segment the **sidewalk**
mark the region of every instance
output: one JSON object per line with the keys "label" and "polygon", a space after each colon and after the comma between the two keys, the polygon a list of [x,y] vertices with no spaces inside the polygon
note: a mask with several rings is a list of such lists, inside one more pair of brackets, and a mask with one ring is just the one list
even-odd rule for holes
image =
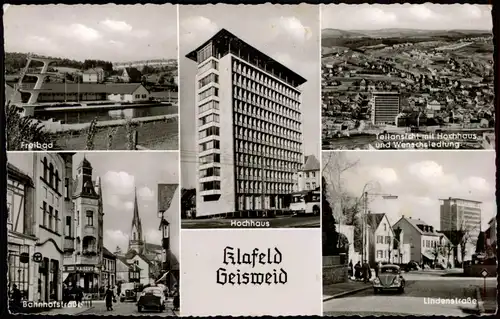
{"label": "sidewalk", "polygon": [[324,286],[323,287],[323,302],[333,299],[338,298],[361,291],[372,288],[371,282],[365,283],[359,281],[349,280],[348,282],[340,283]]}
{"label": "sidewalk", "polygon": [[480,305],[480,312],[486,314],[495,314],[497,309],[497,287],[495,286],[487,286],[485,292],[483,287],[478,287],[479,293],[479,295],[481,299],[479,302],[480,304],[482,301],[482,305]]}

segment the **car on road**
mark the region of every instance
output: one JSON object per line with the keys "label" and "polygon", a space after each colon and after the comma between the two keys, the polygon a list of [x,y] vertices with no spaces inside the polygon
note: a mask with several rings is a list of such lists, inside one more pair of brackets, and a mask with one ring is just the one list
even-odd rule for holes
{"label": "car on road", "polygon": [[120,301],[120,302],[129,301],[131,300],[135,302],[137,301],[137,292],[139,284],[135,283],[131,282],[133,283],[123,283],[121,286],[121,292],[119,297]]}
{"label": "car on road", "polygon": [[416,271],[420,270],[420,268],[419,264],[415,261],[410,261],[406,266],[405,272],[406,271],[410,271],[414,270]]}
{"label": "car on road", "polygon": [[166,306],[166,298],[163,289],[160,287],[149,287],[144,289],[141,293],[137,302],[137,308],[138,312],[142,312],[142,310],[152,309],[157,310],[161,312],[165,310]]}
{"label": "car on road", "polygon": [[405,280],[402,275],[400,267],[396,265],[390,264],[382,265],[379,270],[378,277],[374,278],[373,285],[374,293],[376,294],[383,291],[388,290],[395,290],[401,293],[404,293],[405,285]]}

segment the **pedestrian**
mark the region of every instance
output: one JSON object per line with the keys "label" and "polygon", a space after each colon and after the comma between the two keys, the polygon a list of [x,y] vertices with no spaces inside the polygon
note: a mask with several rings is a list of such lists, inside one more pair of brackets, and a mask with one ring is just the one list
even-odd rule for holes
{"label": "pedestrian", "polygon": [[179,311],[180,305],[180,296],[179,289],[175,287],[174,289],[173,296],[173,305],[174,311]]}
{"label": "pedestrian", "polygon": [[362,268],[359,260],[355,265],[354,267],[355,271],[355,278],[356,280],[360,280],[361,278],[361,268]]}
{"label": "pedestrian", "polygon": [[69,290],[67,285],[65,284],[63,284],[63,307],[66,307],[69,302]]}
{"label": "pedestrian", "polygon": [[365,260],[362,266],[363,276],[363,281],[364,283],[368,283],[371,276],[370,272],[371,272],[370,266],[369,265],[367,261]]}
{"label": "pedestrian", "polygon": [[348,271],[350,280],[353,276],[353,265],[352,260],[350,260],[349,265],[349,269]]}
{"label": "pedestrian", "polygon": [[109,287],[111,286],[107,286],[107,289],[105,293],[105,299],[106,307],[107,311],[112,311],[113,309],[113,301],[115,300],[115,296],[113,290]]}
{"label": "pedestrian", "polygon": [[79,284],[76,284],[75,289],[75,299],[77,303],[78,306],[81,306],[83,301],[83,297],[84,297],[83,291]]}
{"label": "pedestrian", "polygon": [[379,261],[376,266],[375,269],[375,277],[378,278],[379,274],[379,272],[381,268],[382,265],[380,261]]}
{"label": "pedestrian", "polygon": [[18,289],[16,284],[13,284],[11,294],[11,306],[12,310],[16,310],[16,312],[19,312],[21,307],[22,295],[21,291]]}

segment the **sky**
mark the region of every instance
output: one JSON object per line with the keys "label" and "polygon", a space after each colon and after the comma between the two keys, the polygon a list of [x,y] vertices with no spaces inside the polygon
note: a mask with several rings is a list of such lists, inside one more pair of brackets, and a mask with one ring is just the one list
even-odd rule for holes
{"label": "sky", "polygon": [[472,30],[492,30],[492,26],[491,5],[454,4],[448,5],[444,5],[428,3],[424,4],[410,4],[375,5],[366,4],[354,5],[341,4],[335,5],[331,4],[327,5],[322,5],[322,29],[328,28],[346,30],[373,30],[389,28],[397,28],[443,30],[463,29]]}
{"label": "sky", "polygon": [[288,6],[284,5],[272,5],[268,4],[256,6],[219,4],[202,6],[180,6],[179,13],[179,51],[180,85],[184,87],[180,92],[181,142],[182,152],[181,158],[182,164],[182,187],[187,188],[194,188],[196,184],[196,153],[197,149],[196,140],[195,103],[195,77],[197,70],[197,64],[184,56],[195,49],[223,28],[227,30],[243,40],[296,72],[305,78],[308,82],[301,86],[302,95],[303,146],[305,155],[314,155],[319,158],[321,149],[320,140],[320,75],[319,71],[320,51],[319,7],[307,5]]}
{"label": "sky", "polygon": [[4,39],[6,52],[32,52],[38,54],[73,59],[82,61],[86,59],[97,59],[115,62],[124,62],[151,59],[177,59],[177,7],[173,5],[109,5],[9,5],[4,13]]}
{"label": "sky", "polygon": [[[371,188],[370,192],[395,195],[397,199],[370,198],[369,210],[375,213],[387,213],[392,225],[397,222],[402,215],[413,218],[419,218],[439,231],[440,206],[439,199],[455,197],[483,202],[482,207],[482,231],[486,230],[492,217],[496,216],[495,177],[496,171],[494,151],[396,151],[360,152],[341,152],[348,162],[359,161],[356,166],[345,172],[342,177],[344,182],[344,189],[357,197],[361,196],[364,185],[368,183],[376,186]],[[330,152],[323,152],[323,164],[326,165]],[[326,172],[325,178],[329,178]]]}
{"label": "sky", "polygon": [[[73,155],[73,178],[75,178],[77,168],[83,159],[84,155],[93,167],[93,179],[101,178],[104,210],[104,246],[113,253],[118,245],[125,252],[128,247],[128,237],[131,232],[131,227],[133,215],[134,193],[134,187],[137,187],[137,194],[139,213],[146,242],[161,245],[162,234],[159,230],[159,219],[157,215],[157,188],[159,183],[172,184],[179,184],[178,152],[80,152]],[[170,222],[171,246],[172,252],[179,258],[180,203],[179,186],[174,195],[169,209],[164,216]],[[8,153],[8,160],[17,167],[27,173],[31,172],[28,153]]]}

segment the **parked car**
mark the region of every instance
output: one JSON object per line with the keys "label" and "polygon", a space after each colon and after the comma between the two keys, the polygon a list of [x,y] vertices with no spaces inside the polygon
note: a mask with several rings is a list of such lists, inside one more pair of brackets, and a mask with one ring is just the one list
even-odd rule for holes
{"label": "parked car", "polygon": [[406,272],[414,270],[416,271],[420,270],[420,268],[419,264],[415,261],[411,261],[406,265],[406,269],[404,270],[408,271]]}
{"label": "parked car", "polygon": [[391,265],[382,265],[378,273],[378,277],[374,279],[373,284],[374,293],[376,294],[385,290],[396,290],[401,293],[403,293],[405,288],[405,280],[401,273],[401,269],[399,266],[390,264]]}
{"label": "parked car", "polygon": [[139,297],[139,299],[137,302],[137,308],[138,312],[148,309],[153,309],[157,310],[161,312],[165,310],[166,298],[163,289],[159,287],[148,287],[143,290]]}
{"label": "parked car", "polygon": [[122,283],[120,297],[119,295],[120,302],[129,301],[131,300],[135,302],[137,301],[137,293],[138,283]]}

